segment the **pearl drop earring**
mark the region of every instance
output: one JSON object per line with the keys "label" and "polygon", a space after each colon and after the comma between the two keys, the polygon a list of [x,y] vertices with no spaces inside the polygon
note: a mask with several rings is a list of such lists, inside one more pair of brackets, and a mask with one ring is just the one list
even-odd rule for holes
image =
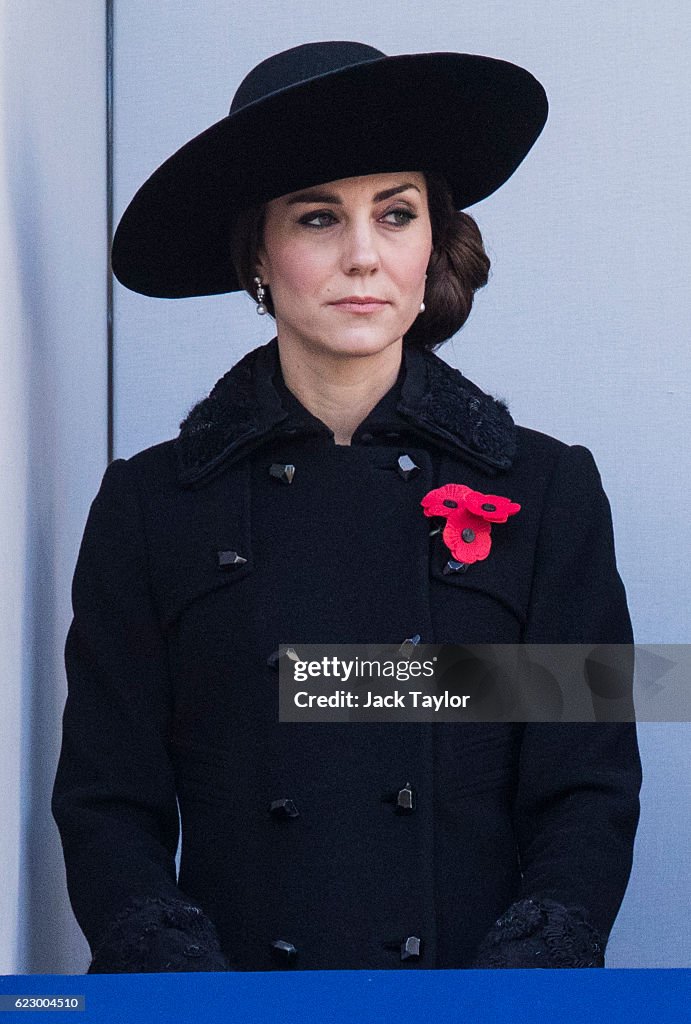
{"label": "pearl drop earring", "polygon": [[268,309],[264,303],[265,290],[263,286],[261,278],[258,276],[254,278],[254,282],[257,286],[257,303],[256,312],[260,315],[264,315],[268,313]]}

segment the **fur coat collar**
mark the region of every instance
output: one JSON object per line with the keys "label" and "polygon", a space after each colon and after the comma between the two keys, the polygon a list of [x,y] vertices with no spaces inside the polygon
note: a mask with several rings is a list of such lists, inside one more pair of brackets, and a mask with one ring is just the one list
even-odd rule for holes
{"label": "fur coat collar", "polygon": [[[218,381],[208,396],[194,406],[181,424],[176,444],[178,479],[183,486],[194,486],[204,482],[270,437],[300,430],[329,432],[325,425],[301,406],[296,399],[286,401],[286,387],[281,374],[277,338],[249,352]],[[492,476],[511,467],[516,449],[516,428],[504,402],[487,394],[432,352],[404,347],[403,363],[397,383],[367,418],[366,423],[378,428],[404,426],[445,450],[462,456]],[[305,415],[295,416],[300,409]]]}

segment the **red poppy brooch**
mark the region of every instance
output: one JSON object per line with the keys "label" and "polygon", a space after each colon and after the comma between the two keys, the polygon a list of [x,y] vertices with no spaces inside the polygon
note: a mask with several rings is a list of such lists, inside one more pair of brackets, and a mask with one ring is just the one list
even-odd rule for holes
{"label": "red poppy brooch", "polygon": [[443,541],[449,549],[454,560],[459,563],[459,568],[486,558],[491,548],[491,523],[505,523],[508,517],[517,513],[522,506],[501,496],[479,492],[461,484],[448,483],[427,493],[420,502],[427,517],[441,517],[446,520],[443,530]]}

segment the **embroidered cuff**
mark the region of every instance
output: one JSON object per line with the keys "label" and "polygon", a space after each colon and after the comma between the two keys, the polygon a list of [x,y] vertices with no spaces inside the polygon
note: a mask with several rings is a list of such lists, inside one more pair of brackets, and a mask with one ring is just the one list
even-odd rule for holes
{"label": "embroidered cuff", "polygon": [[514,903],[496,922],[479,947],[473,968],[563,968],[604,967],[605,941],[587,921],[586,911],[580,907],[566,907],[553,900],[524,898]]}
{"label": "embroidered cuff", "polygon": [[142,973],[188,971],[228,971],[230,967],[222,951],[215,927],[209,918],[196,906],[183,900],[165,899],[157,897],[137,897],[116,917],[92,951],[92,960],[87,973]]}

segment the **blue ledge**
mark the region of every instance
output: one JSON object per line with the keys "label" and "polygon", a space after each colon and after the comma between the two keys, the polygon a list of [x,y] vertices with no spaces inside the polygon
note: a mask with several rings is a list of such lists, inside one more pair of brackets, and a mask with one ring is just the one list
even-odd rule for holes
{"label": "blue ledge", "polygon": [[365,971],[112,975],[40,975],[0,977],[0,995],[5,1006],[7,996],[85,996],[85,1010],[0,1010],[0,1021],[64,1021],[71,1018],[77,1024],[281,1024],[447,1024],[551,1024],[674,1024],[687,1019],[691,1002],[691,969],[607,969],[603,970]]}

